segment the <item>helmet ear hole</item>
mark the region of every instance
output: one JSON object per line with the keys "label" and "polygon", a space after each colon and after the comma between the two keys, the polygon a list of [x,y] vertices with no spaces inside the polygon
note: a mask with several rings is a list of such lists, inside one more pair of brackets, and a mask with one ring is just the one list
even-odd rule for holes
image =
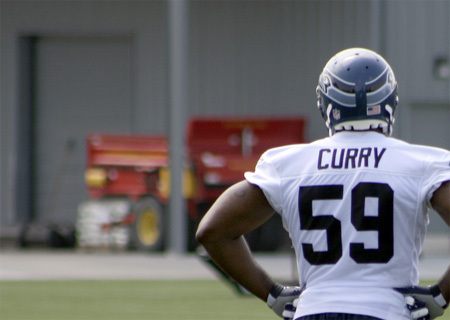
{"label": "helmet ear hole", "polygon": [[316,95],[317,107],[319,110],[323,119],[326,120],[326,114],[325,110],[324,97],[320,94],[320,90],[319,85],[316,89]]}

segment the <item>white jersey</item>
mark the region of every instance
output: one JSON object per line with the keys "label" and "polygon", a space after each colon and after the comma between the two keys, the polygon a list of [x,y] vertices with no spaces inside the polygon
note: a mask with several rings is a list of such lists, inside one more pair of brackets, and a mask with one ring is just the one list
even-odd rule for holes
{"label": "white jersey", "polygon": [[414,145],[374,132],[355,133],[343,132],[312,143],[280,147],[268,150],[261,157],[254,172],[246,172],[245,177],[247,181],[260,187],[271,205],[282,217],[283,225],[289,233],[296,253],[299,276],[305,288],[300,297],[296,317],[312,314],[334,312],[368,315],[384,319],[410,319],[403,297],[391,288],[409,286],[418,283],[418,261],[428,220],[427,209],[432,193],[445,181],[450,180],[450,153],[443,149]]}

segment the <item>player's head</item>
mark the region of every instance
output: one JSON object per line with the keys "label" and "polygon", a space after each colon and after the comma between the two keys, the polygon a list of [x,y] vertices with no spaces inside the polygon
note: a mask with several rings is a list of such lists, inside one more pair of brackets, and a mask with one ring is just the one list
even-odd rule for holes
{"label": "player's head", "polygon": [[398,102],[397,85],[393,71],[387,62],[378,54],[370,50],[361,48],[351,48],[338,53],[329,60],[321,73],[316,91],[317,95],[317,105],[329,129],[330,135],[340,131],[357,131],[378,130],[387,135],[391,135],[394,121],[394,113]]}

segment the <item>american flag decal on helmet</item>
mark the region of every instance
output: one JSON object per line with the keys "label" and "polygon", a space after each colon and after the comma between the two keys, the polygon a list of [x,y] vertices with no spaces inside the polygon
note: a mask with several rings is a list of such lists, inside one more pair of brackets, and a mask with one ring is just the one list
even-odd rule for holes
{"label": "american flag decal on helmet", "polygon": [[380,105],[377,105],[373,106],[367,106],[367,114],[368,116],[377,115],[381,113],[381,109]]}

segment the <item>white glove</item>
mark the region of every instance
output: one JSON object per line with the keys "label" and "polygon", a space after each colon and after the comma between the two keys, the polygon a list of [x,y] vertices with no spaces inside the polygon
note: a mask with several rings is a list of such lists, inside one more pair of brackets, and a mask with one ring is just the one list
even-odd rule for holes
{"label": "white glove", "polygon": [[410,312],[411,320],[430,320],[430,318],[429,311],[424,302],[421,301],[416,299],[412,296],[405,296],[405,301],[407,308]]}
{"label": "white glove", "polygon": [[[402,288],[397,288],[395,289],[405,296],[406,305],[411,312],[412,319],[434,319],[440,316],[444,313],[444,309],[449,305],[444,298],[438,286],[436,284],[435,286],[427,287],[414,286]],[[428,318],[426,311],[424,310],[428,310]],[[413,300],[410,300],[412,296]]]}
{"label": "white glove", "polygon": [[[302,288],[298,286],[284,286],[279,284],[275,284],[271,289],[267,299],[267,305],[280,317],[284,317],[283,313],[285,310],[285,306],[289,305],[289,304],[293,306],[294,300],[298,298],[302,291]],[[284,319],[289,319],[288,317]],[[287,308],[290,309],[290,307]]]}
{"label": "white glove", "polygon": [[294,320],[295,313],[297,308],[297,303],[298,305],[299,298],[297,298],[291,303],[289,303],[285,304],[284,310],[282,314],[283,319],[286,320]]}

